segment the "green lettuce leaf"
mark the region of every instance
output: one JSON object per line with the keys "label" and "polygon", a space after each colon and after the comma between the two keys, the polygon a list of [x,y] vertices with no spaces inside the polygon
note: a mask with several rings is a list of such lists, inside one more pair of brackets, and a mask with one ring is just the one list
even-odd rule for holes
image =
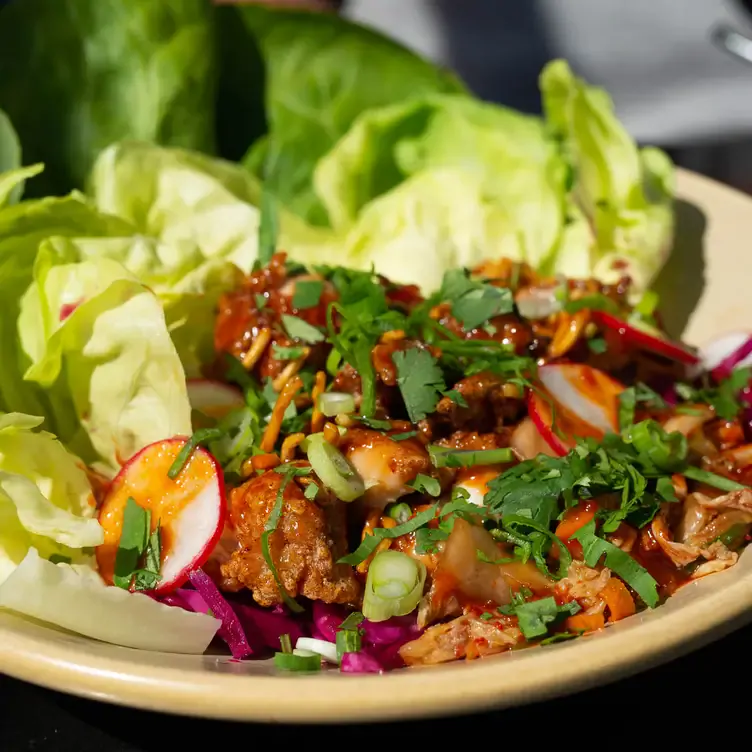
{"label": "green lettuce leaf", "polygon": [[221,625],[220,621],[211,616],[164,605],[142,593],[131,593],[115,586],[106,586],[96,572],[85,567],[60,563],[56,565],[40,557],[37,551],[30,549],[21,563],[0,587],[0,607],[97,640],[138,649],[172,653],[203,654]]}
{"label": "green lettuce leaf", "polygon": [[16,411],[45,417],[45,428],[55,434],[67,445],[79,435],[79,426],[69,393],[58,385],[48,389],[24,380],[23,375],[31,363],[21,349],[17,329],[21,297],[32,281],[34,264],[40,243],[51,236],[91,236],[126,235],[133,232],[133,228],[121,220],[98,213],[81,196],[73,195],[62,199],[52,198],[35,201],[27,201],[0,210],[0,351],[4,367],[0,371],[0,411]]}
{"label": "green lettuce leaf", "polygon": [[574,75],[565,61],[558,60],[549,64],[542,72],[540,82],[546,119],[553,134],[560,142],[574,172],[573,196],[593,230],[595,244],[590,248],[592,256],[588,265],[596,276],[611,283],[626,273],[633,279],[635,295],[648,287],[667,260],[673,239],[673,220],[674,168],[666,154],[654,148],[640,150],[614,113],[613,103],[605,91],[588,85]]}
{"label": "green lettuce leaf", "polygon": [[100,545],[104,538],[102,528],[94,517],[95,505],[89,481],[80,461],[68,452],[52,434],[35,430],[42,422],[43,418],[16,413],[1,413],[0,418],[0,582],[6,579],[26,555],[30,548],[35,548],[46,558],[55,555],[74,561],[85,562],[89,556],[82,549]]}
{"label": "green lettuce leaf", "polygon": [[213,52],[212,5],[204,0],[173,0],[167,3],[150,0],[25,0],[3,7],[0,28],[0,103],[21,135],[27,161],[45,163],[46,171],[28,187],[32,196],[57,195],[82,186],[97,153],[111,143],[124,138],[136,138],[211,152],[214,142],[215,57]]}
{"label": "green lettuce leaf", "polygon": [[34,281],[23,297],[18,324],[18,331],[24,352],[32,363],[23,377],[46,388],[58,385],[71,396],[78,421],[85,431],[93,449],[93,456],[81,455],[87,461],[99,460],[102,470],[113,474],[125,460],[147,444],[170,436],[191,434],[190,408],[182,364],[168,331],[162,306],[157,296],[114,259],[101,257],[75,263],[68,261],[78,253],[67,238],[54,238],[42,243],[34,267]]}
{"label": "green lettuce leaf", "polygon": [[21,147],[16,133],[7,115],[0,109],[0,207],[18,202],[22,195],[25,180],[42,172],[44,166],[39,164],[23,168],[21,164]]}
{"label": "green lettuce leaf", "polygon": [[[100,211],[119,216],[136,226],[140,233],[159,239],[165,246],[182,247],[180,254],[186,256],[185,268],[202,263],[202,259],[228,261],[247,274],[258,257],[258,231],[260,215],[261,186],[257,179],[238,165],[187,150],[158,147],[148,143],[124,142],[106,149],[97,160],[89,182],[90,192]],[[312,226],[280,206],[278,247],[295,257],[324,262],[331,259],[332,249],[338,247],[339,239],[330,231]]]}
{"label": "green lettuce leaf", "polygon": [[[342,262],[365,270],[375,265],[377,271],[398,282],[417,284],[428,292],[439,288],[445,270],[460,267],[471,267],[488,258],[505,256],[517,260],[528,259],[529,250],[512,202],[509,206],[487,194],[482,177],[475,173],[455,168],[438,168],[421,172],[368,204],[347,236]],[[554,212],[550,218],[541,213],[540,221],[558,221]]]}
{"label": "green lettuce leaf", "polygon": [[255,6],[243,6],[238,12],[259,46],[266,69],[266,108],[270,133],[253,146],[244,163],[259,176],[266,176],[269,188],[286,206],[312,224],[327,225],[328,219],[324,208],[313,190],[312,177],[315,164],[347,132],[355,118],[365,111],[431,93],[464,92],[464,87],[454,75],[424,60],[395,42],[373,31],[332,14],[313,14],[303,11],[277,11]]}

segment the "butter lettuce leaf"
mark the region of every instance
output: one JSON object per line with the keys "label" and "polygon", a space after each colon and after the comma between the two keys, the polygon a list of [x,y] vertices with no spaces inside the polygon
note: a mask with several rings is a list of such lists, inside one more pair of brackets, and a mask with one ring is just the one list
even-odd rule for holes
{"label": "butter lettuce leaf", "polygon": [[330,219],[313,189],[312,178],[315,165],[348,130],[355,119],[365,111],[431,93],[465,92],[465,88],[455,75],[421,58],[387,37],[330,13],[314,14],[304,11],[274,10],[246,4],[237,11],[259,48],[266,68],[266,110],[270,133],[252,147],[244,162],[257,176],[265,176],[269,188],[287,207],[311,224],[326,226]]}
{"label": "butter lettuce leaf", "polygon": [[4,112],[0,109],[0,207],[18,202],[22,195],[25,181],[43,171],[43,164],[38,164],[22,168],[22,155],[20,142],[10,120]]}
{"label": "butter lettuce leaf", "polygon": [[83,456],[86,461],[98,460],[105,472],[114,473],[122,463],[147,444],[166,437],[191,433],[190,409],[183,367],[168,331],[162,306],[157,296],[113,258],[96,258],[71,264],[67,259],[76,252],[69,247],[71,241],[63,238],[46,241],[41,245],[34,267],[34,281],[23,297],[18,324],[18,331],[24,352],[31,362],[24,376],[42,387],[62,385],[71,396],[77,420],[85,431],[93,449],[93,456]]}
{"label": "butter lettuce leaf", "polygon": [[220,621],[211,616],[164,605],[142,593],[132,593],[117,587],[105,585],[97,573],[89,568],[64,563],[54,564],[39,556],[37,550],[31,549],[17,568],[0,586],[0,607],[91,638],[118,645],[139,649],[173,653],[203,654],[221,625]]}
{"label": "butter lettuce leaf", "polygon": [[203,0],[176,0],[166,3],[149,0],[83,0],[69,1],[25,0],[4,6],[0,26],[0,104],[19,132],[27,161],[46,164],[45,172],[29,185],[29,196],[61,195],[76,187],[81,189],[97,154],[110,144],[124,138],[137,138],[210,152],[214,147],[214,109],[216,72],[212,4]]}
{"label": "butter lettuce leaf", "polygon": [[104,538],[102,529],[95,517],[95,504],[88,478],[80,460],[69,453],[52,434],[37,429],[43,418],[16,413],[2,413],[0,417],[0,582],[4,581],[22,560],[30,548],[35,548],[45,557],[56,555],[72,561],[87,562],[90,556],[81,550],[100,545]]}
{"label": "butter lettuce leaf", "polygon": [[[595,275],[606,282],[613,282],[626,273],[633,279],[635,293],[639,294],[649,286],[667,260],[673,241],[673,222],[674,168],[668,156],[656,148],[640,149],[616,116],[611,99],[604,90],[589,85],[575,76],[566,61],[558,60],[549,64],[542,72],[540,82],[546,120],[554,137],[558,140],[574,174],[573,197],[593,229],[595,243],[591,250],[595,253],[589,265]],[[564,273],[571,274],[568,268],[560,268]]]}

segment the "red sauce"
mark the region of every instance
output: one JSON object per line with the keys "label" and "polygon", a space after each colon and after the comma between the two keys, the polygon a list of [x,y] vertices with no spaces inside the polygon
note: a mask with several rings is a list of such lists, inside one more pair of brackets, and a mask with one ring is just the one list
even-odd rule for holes
{"label": "red sauce", "polygon": [[648,571],[658,584],[660,595],[664,597],[670,596],[691,579],[687,573],[677,568],[663,553],[650,530],[646,528],[641,536],[640,541],[631,552],[632,557]]}

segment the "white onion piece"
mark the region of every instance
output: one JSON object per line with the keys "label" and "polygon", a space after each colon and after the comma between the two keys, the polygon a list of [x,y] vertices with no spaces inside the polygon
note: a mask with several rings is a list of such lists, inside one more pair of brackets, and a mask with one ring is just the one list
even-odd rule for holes
{"label": "white onion piece", "polygon": [[332,664],[339,664],[339,660],[337,656],[337,649],[335,643],[315,638],[300,637],[296,642],[295,649],[309,651],[319,655]]}

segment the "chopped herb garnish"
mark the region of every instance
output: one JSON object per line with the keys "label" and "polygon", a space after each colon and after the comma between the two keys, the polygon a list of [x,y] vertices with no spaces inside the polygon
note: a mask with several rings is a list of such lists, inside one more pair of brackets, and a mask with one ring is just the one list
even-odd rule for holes
{"label": "chopped herb garnish", "polygon": [[683,472],[686,478],[714,487],[727,492],[731,492],[744,489],[749,487],[730,479],[702,469],[693,466],[689,466]]}
{"label": "chopped herb garnish", "polygon": [[444,392],[444,396],[449,398],[452,402],[463,408],[467,408],[468,404],[462,394],[456,389],[452,389]]}
{"label": "chopped herb garnish", "polygon": [[159,574],[161,567],[161,526],[158,521],[156,528],[150,534],[144,554],[144,564],[142,569],[138,570],[135,574],[133,589],[137,591],[150,590],[154,589],[161,580],[161,575]]}
{"label": "chopped herb garnish", "polygon": [[266,307],[268,301],[264,294],[256,293],[254,296],[254,300],[257,308],[259,311]]}
{"label": "chopped herb garnish", "polygon": [[[303,613],[303,608],[288,594],[281,581],[271,553],[269,542],[271,534],[276,531],[282,514],[284,503],[284,493],[288,484],[298,470],[310,470],[310,468],[297,468],[291,465],[283,465],[274,469],[284,476],[277,493],[273,507],[264,526],[264,531],[261,536],[261,544],[262,554],[283,599],[287,606],[295,613]],[[290,468],[283,471],[282,468]]]}
{"label": "chopped herb garnish", "polygon": [[676,392],[685,401],[702,403],[711,406],[719,417],[727,420],[731,420],[736,417],[742,408],[738,395],[741,390],[747,386],[752,378],[752,367],[742,367],[734,370],[727,379],[720,382],[717,387],[711,387],[695,388],[686,384],[679,383],[675,385]]}
{"label": "chopped herb garnish", "polygon": [[622,432],[634,423],[636,408],[638,404],[642,404],[646,409],[655,410],[663,410],[667,408],[667,404],[663,398],[645,384],[639,382],[633,386],[627,388],[619,394],[619,425]]}
{"label": "chopped herb garnish", "polygon": [[387,508],[386,512],[388,516],[399,524],[406,522],[410,517],[412,513],[412,510],[409,505],[404,502],[400,502],[392,504]]}
{"label": "chopped herb garnish", "polygon": [[391,421],[371,418],[363,415],[360,419],[366,426],[375,430],[386,431],[391,429],[392,425]]}
{"label": "chopped herb garnish", "polygon": [[361,634],[360,630],[354,629],[341,629],[335,633],[337,634],[335,639],[337,656],[340,660],[345,653],[352,652],[359,652],[361,648]]}
{"label": "chopped herb garnish", "polygon": [[308,309],[313,308],[318,305],[323,291],[323,282],[320,280],[294,280],[295,288],[292,303],[294,308],[299,309]]}
{"label": "chopped herb garnish", "polygon": [[308,343],[313,344],[321,342],[325,339],[325,335],[316,327],[298,317],[283,313],[282,318],[284,329],[291,338],[301,340]]}
{"label": "chopped herb garnish", "polygon": [[470,279],[466,271],[458,268],[445,273],[440,294],[442,299],[451,301],[452,313],[462,324],[466,331],[470,331],[481,326],[497,315],[512,313],[514,306],[514,302],[511,290],[497,287],[481,281]]}
{"label": "chopped herb garnish", "polygon": [[601,293],[596,293],[573,300],[571,298],[564,306],[564,312],[572,314],[584,309],[603,311],[615,315],[619,315],[619,306],[611,299]]}
{"label": "chopped herb garnish", "polygon": [[595,354],[602,354],[606,352],[607,348],[607,344],[605,340],[601,337],[593,337],[587,340],[588,347],[591,352]]}
{"label": "chopped herb garnish", "polygon": [[539,645],[546,645],[569,640],[579,637],[584,634],[585,630],[578,630],[574,632],[561,632],[555,633],[540,641]]}
{"label": "chopped herb garnish", "polygon": [[258,240],[258,258],[256,264],[256,268],[263,268],[269,264],[276,249],[278,232],[278,219],[275,199],[268,191],[264,190],[261,196],[260,218]]}
{"label": "chopped herb garnish", "polygon": [[567,617],[578,613],[581,609],[578,603],[574,601],[559,605],[552,596],[537,600],[514,604],[499,609],[503,614],[514,615],[518,618],[518,625],[524,637],[528,640],[533,640],[546,636],[551,628]]}
{"label": "chopped herb garnish", "polygon": [[272,349],[274,357],[280,360],[297,360],[305,355],[305,348],[300,346],[284,347],[274,343]]}
{"label": "chopped herb garnish", "polygon": [[656,580],[637,561],[626,552],[600,537],[596,533],[596,521],[593,519],[573,534],[571,537],[579,541],[583,548],[583,559],[588,566],[595,567],[602,561],[603,565],[609,568],[640,596],[647,606],[653,608],[657,606],[659,601]]}
{"label": "chopped herb garnish", "polygon": [[281,651],[286,654],[292,653],[291,639],[289,634],[282,634],[279,639],[280,643]]}
{"label": "chopped herb garnish", "polygon": [[440,495],[441,491],[441,485],[438,479],[422,474],[418,474],[412,482],[408,484],[410,487],[421,493],[425,493],[431,496],[436,497]]}
{"label": "chopped herb garnish", "polygon": [[310,482],[306,487],[304,493],[305,498],[309,500],[314,500],[318,494],[319,490],[319,486],[314,482]]}
{"label": "chopped herb garnish", "polygon": [[425,349],[411,348],[404,351],[393,352],[392,359],[397,369],[397,382],[411,422],[416,423],[425,418],[435,410],[442,392],[446,387],[443,375],[436,359]]}
{"label": "chopped herb garnish", "polygon": [[150,511],[140,506],[133,498],[129,496],[124,509],[121,536],[116,554],[113,581],[115,585],[123,589],[129,590],[134,580],[140,573],[144,574],[144,584],[148,579],[152,587],[142,587],[138,589],[151,589],[156,583],[155,577],[159,579],[159,536],[157,527],[156,546],[156,551],[151,550],[145,568],[141,571],[139,566],[143,556],[152,542],[154,537],[151,531],[151,515]]}
{"label": "chopped herb garnish", "polygon": [[489,612],[485,612],[481,614],[479,618],[484,621],[487,621],[492,619],[494,615]]}
{"label": "chopped herb garnish", "polygon": [[429,445],[428,449],[432,464],[437,468],[446,467],[468,467],[512,462],[514,458],[513,450],[505,448],[482,450],[461,450],[451,449],[435,445]]}
{"label": "chopped herb garnish", "polygon": [[171,480],[175,480],[188,463],[195,449],[202,445],[221,438],[223,434],[222,430],[217,428],[205,428],[197,431],[188,439],[181,449],[168,471],[168,476]]}
{"label": "chopped herb garnish", "polygon": [[410,431],[401,433],[393,434],[388,437],[395,441],[401,441],[413,438],[418,435],[417,431]]}
{"label": "chopped herb garnish", "polygon": [[349,614],[339,626],[339,629],[344,630],[356,630],[364,620],[365,618],[361,612],[355,611]]}

